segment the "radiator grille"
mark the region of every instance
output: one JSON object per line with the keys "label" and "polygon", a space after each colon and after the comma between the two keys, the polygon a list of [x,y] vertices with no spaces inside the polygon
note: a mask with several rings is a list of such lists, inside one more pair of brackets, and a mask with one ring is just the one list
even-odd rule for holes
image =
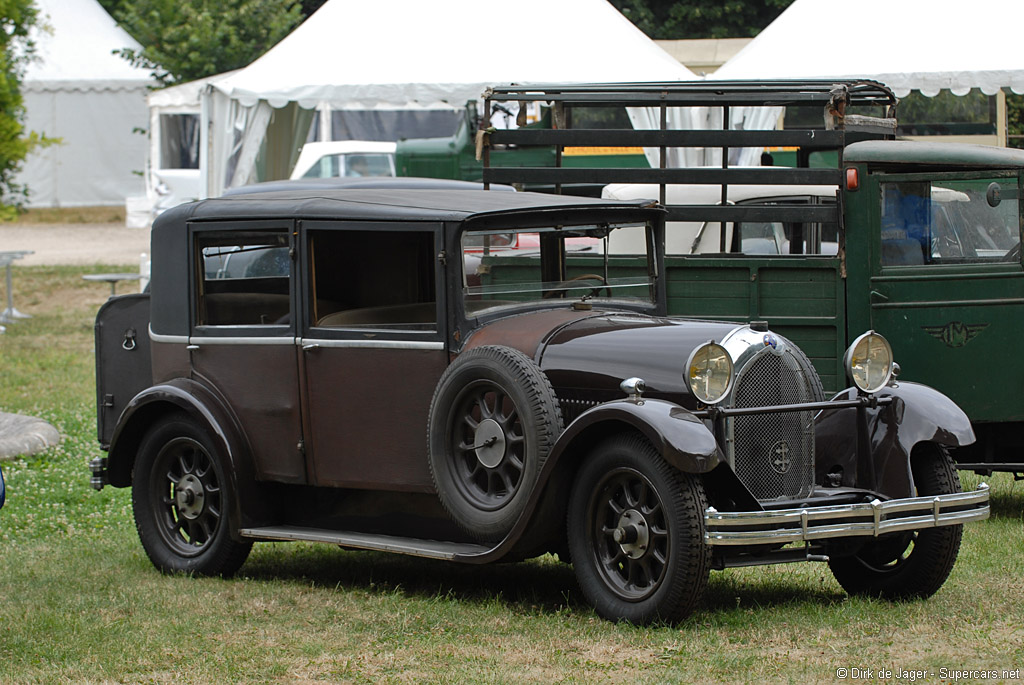
{"label": "radiator grille", "polygon": [[[802,497],[809,494],[813,484],[814,470],[813,411],[798,412],[780,412],[734,417],[732,421],[732,443],[735,473],[758,500]],[[820,400],[820,391],[813,375],[791,352],[787,351],[780,356],[769,352],[761,353],[737,373],[734,403],[736,407],[779,405]]]}

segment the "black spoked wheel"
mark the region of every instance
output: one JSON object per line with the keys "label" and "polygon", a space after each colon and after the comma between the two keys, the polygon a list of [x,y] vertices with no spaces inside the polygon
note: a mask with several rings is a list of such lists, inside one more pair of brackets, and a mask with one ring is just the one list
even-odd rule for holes
{"label": "black spoked wheel", "polygon": [[602,617],[642,624],[658,620],[677,621],[691,613],[701,598],[706,587],[711,554],[703,539],[703,514],[707,501],[699,478],[679,472],[663,461],[651,444],[638,435],[626,434],[608,440],[589,455],[577,478],[570,498],[568,533],[572,559],[581,590]]}
{"label": "black spoked wheel", "polygon": [[[962,525],[956,525],[886,535],[866,544],[853,555],[832,558],[829,563],[834,576],[843,588],[849,593],[890,599],[923,598],[931,596],[944,584],[957,558],[962,535]],[[945,494],[961,491],[960,482],[953,463],[945,449],[935,444],[920,445],[912,454],[912,469],[918,496]]]}
{"label": "black spoked wheel", "polygon": [[454,520],[466,531],[481,540],[498,541],[508,533],[522,512],[553,442],[561,430],[561,415],[552,389],[546,377],[529,357],[513,349],[494,346],[485,346],[463,353],[442,376],[432,402],[428,435],[430,467],[439,498]]}
{"label": "black spoked wheel", "polygon": [[523,482],[526,467],[527,449],[523,419],[515,402],[501,386],[489,381],[477,381],[465,388],[458,398],[453,417],[452,435],[453,441],[453,466],[456,472],[455,483],[465,498],[483,511],[493,511],[499,509],[516,494]]}
{"label": "black spoked wheel", "polygon": [[240,542],[232,539],[227,518],[233,495],[225,470],[224,460],[202,430],[186,418],[172,418],[155,425],[145,438],[136,463],[133,485],[133,510],[141,542],[154,565],[168,572],[186,571],[207,575],[228,575],[236,571],[246,559],[252,545],[250,541]]}

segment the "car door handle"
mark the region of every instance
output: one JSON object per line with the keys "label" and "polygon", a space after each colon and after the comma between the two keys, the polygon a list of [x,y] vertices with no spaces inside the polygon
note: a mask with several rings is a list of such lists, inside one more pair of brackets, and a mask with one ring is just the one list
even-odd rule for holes
{"label": "car door handle", "polygon": [[320,349],[320,344],[311,343],[309,344],[304,344],[302,347],[303,351],[307,352],[316,350]]}
{"label": "car door handle", "polygon": [[870,298],[873,300],[883,301],[884,302],[889,300],[889,297],[876,290],[870,290]]}

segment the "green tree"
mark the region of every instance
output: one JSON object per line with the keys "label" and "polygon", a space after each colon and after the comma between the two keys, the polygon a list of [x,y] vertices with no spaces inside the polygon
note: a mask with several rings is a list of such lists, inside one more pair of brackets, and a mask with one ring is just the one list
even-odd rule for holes
{"label": "green tree", "polygon": [[301,3],[288,0],[119,0],[107,0],[114,11],[114,18],[143,46],[141,50],[123,49],[120,54],[137,66],[150,69],[155,79],[166,85],[205,77],[245,66],[263,54],[290,32],[303,19]]}
{"label": "green tree", "polygon": [[754,36],[774,20],[794,0],[610,0],[612,4],[648,36],[655,39],[679,39],[749,37]]}
{"label": "green tree", "polygon": [[27,195],[27,188],[15,182],[14,178],[29,152],[38,145],[57,141],[41,137],[36,133],[24,131],[25,110],[21,88],[25,67],[34,58],[35,46],[29,31],[38,23],[38,10],[31,0],[0,0],[0,107],[0,196],[0,218],[7,220],[15,217]]}

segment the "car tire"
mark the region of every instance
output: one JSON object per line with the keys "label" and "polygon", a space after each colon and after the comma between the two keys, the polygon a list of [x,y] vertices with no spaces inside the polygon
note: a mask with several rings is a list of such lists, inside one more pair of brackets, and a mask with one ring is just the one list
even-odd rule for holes
{"label": "car tire", "polygon": [[693,612],[706,590],[712,554],[704,539],[704,512],[708,504],[700,476],[682,472],[669,465],[642,435],[624,432],[598,445],[588,456],[577,475],[570,497],[567,536],[573,567],[583,594],[601,617],[643,625],[658,621],[677,622]]}
{"label": "car tire", "polygon": [[428,430],[429,465],[434,485],[441,502],[458,526],[477,540],[492,543],[504,538],[521,516],[552,445],[562,430],[561,412],[550,382],[534,361],[518,350],[500,346],[484,346],[465,352],[457,358],[440,378],[431,403]]}
{"label": "car tire", "polygon": [[233,538],[229,520],[230,512],[235,505],[235,496],[224,455],[205,430],[183,415],[175,415],[163,419],[151,427],[143,439],[134,468],[132,488],[132,503],[136,526],[142,545],[153,564],[162,571],[228,576],[237,571],[247,558],[252,546],[252,541],[239,541]]}
{"label": "car tire", "polygon": [[[930,597],[944,584],[957,558],[962,536],[962,524],[880,536],[876,541],[869,542],[852,555],[832,558],[829,562],[833,574],[841,586],[850,594],[878,597],[892,600]],[[959,477],[948,453],[942,446],[929,443],[916,447],[912,455],[912,467],[917,497],[961,492]]]}

